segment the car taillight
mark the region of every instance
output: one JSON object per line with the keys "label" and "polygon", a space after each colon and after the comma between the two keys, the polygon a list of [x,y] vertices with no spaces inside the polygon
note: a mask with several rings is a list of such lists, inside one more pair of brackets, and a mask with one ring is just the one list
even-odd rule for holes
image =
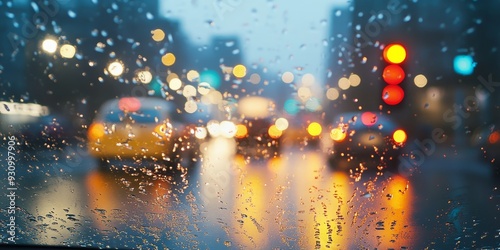
{"label": "car taillight", "polygon": [[500,142],[500,132],[496,131],[492,133],[491,133],[488,140],[490,144],[495,144],[499,142]]}
{"label": "car taillight", "polygon": [[96,140],[103,137],[105,134],[105,128],[103,124],[99,123],[92,123],[89,128],[88,131],[88,138],[91,140]]}
{"label": "car taillight", "polygon": [[282,133],[282,131],[277,128],[276,125],[271,125],[268,130],[268,133],[271,138],[276,139],[280,137],[281,137]]}
{"label": "car taillight", "polygon": [[396,144],[401,144],[407,141],[407,135],[405,131],[401,129],[397,129],[393,134],[393,139]]}
{"label": "car taillight", "polygon": [[243,138],[247,136],[248,134],[248,130],[246,126],[242,124],[238,124],[237,126],[236,124],[236,132],[235,137],[238,138]]}
{"label": "car taillight", "polygon": [[347,136],[347,132],[342,129],[343,128],[338,127],[331,130],[330,135],[330,136],[334,141],[339,142],[343,141],[346,137]]}

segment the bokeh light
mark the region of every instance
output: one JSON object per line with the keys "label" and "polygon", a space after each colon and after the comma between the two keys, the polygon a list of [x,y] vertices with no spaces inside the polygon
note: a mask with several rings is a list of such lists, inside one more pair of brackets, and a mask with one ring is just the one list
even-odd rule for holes
{"label": "bokeh light", "polygon": [[154,29],[156,30],[151,31],[152,37],[153,40],[157,42],[161,42],[165,37],[165,34],[163,30],[159,29]]}
{"label": "bokeh light", "polygon": [[248,132],[248,130],[246,126],[242,124],[238,124],[237,126],[236,124],[236,132],[235,137],[238,138],[243,138],[247,136]]}
{"label": "bokeh light", "polygon": [[242,78],[246,76],[246,72],[247,70],[245,66],[243,65],[239,64],[234,67],[232,72],[234,76],[238,78]]}
{"label": "bokeh light", "polygon": [[359,86],[361,82],[361,79],[359,75],[355,74],[351,74],[348,79],[350,83],[350,86],[355,87]]}
{"label": "bokeh light", "polygon": [[322,127],[319,123],[315,122],[313,122],[309,124],[307,128],[307,132],[312,136],[318,136],[320,135],[322,131]]}
{"label": "bokeh light", "polygon": [[279,130],[276,125],[271,125],[268,130],[268,133],[270,137],[276,139],[280,137],[281,137],[282,133],[282,130]]}
{"label": "bokeh light", "polygon": [[454,58],[453,65],[455,72],[461,75],[470,75],[473,73],[475,65],[472,56],[468,55],[459,55]]}
{"label": "bokeh light", "polygon": [[186,102],[184,106],[184,110],[188,113],[191,113],[189,114],[196,112],[198,108],[197,105],[197,104],[194,100],[190,100]]}
{"label": "bokeh light", "polygon": [[188,97],[196,96],[197,92],[197,90],[194,86],[190,85],[186,85],[183,89],[183,96]]}
{"label": "bokeh light", "polygon": [[218,72],[217,72],[213,70],[205,70],[200,73],[200,82],[207,82],[213,88],[218,89],[220,86],[221,82],[221,78]]}
{"label": "bokeh light", "polygon": [[376,124],[377,120],[377,115],[375,113],[369,112],[365,112],[361,115],[361,119],[362,123],[366,126],[372,126]]}
{"label": "bokeh light", "polygon": [[335,141],[340,142],[344,140],[346,138],[347,134],[346,132],[342,130],[343,129],[338,127],[333,129],[332,129],[330,133],[330,137]]}
{"label": "bokeh light", "polygon": [[330,100],[334,100],[338,99],[339,95],[339,91],[335,88],[329,88],[326,93],[326,97]]}
{"label": "bokeh light", "polygon": [[195,70],[190,70],[189,72],[188,70],[187,76],[186,74],[188,80],[192,82],[200,78],[198,77],[200,76],[198,72]]}
{"label": "bokeh light", "polygon": [[391,44],[384,48],[383,55],[385,61],[389,63],[398,64],[404,61],[406,57],[406,51],[404,47],[402,45],[398,44]]}
{"label": "bokeh light", "polygon": [[396,85],[388,85],[383,89],[382,98],[386,104],[391,105],[395,105],[400,104],[404,97],[404,92],[402,88],[400,86]]}
{"label": "bokeh light", "polygon": [[182,87],[182,83],[180,79],[178,78],[174,78],[169,81],[169,88],[175,91],[180,89]]}
{"label": "bokeh light", "polygon": [[56,40],[51,38],[48,38],[43,41],[41,46],[43,51],[47,52],[45,53],[53,54],[57,50],[58,44]]}
{"label": "bokeh light", "polygon": [[304,75],[303,75],[301,80],[302,80],[303,87],[304,86],[312,86],[314,84],[315,80],[315,79],[314,75],[313,75],[309,73],[308,73]]}
{"label": "bokeh light", "polygon": [[416,76],[415,75],[414,82],[414,83],[417,87],[422,88],[426,86],[428,81],[426,77],[424,75],[420,74]]}
{"label": "bokeh light", "polygon": [[293,99],[289,99],[285,101],[284,105],[284,109],[288,114],[292,115],[296,115],[300,110],[300,104],[297,100]]}
{"label": "bokeh light", "polygon": [[382,76],[384,80],[386,83],[395,85],[400,83],[404,80],[405,76],[405,73],[403,69],[398,65],[388,65],[388,66],[384,68],[383,74]]}
{"label": "bokeh light", "polygon": [[145,84],[149,84],[152,81],[153,77],[152,73],[148,70],[138,70],[136,74],[136,80],[141,83]]}
{"label": "bokeh light", "polygon": [[141,103],[139,99],[132,97],[124,97],[119,100],[118,105],[119,109],[126,112],[134,112],[138,111],[141,107]]}
{"label": "bokeh light", "polygon": [[294,81],[294,77],[293,73],[287,71],[283,73],[281,78],[284,83],[290,83]]}
{"label": "bokeh light", "polygon": [[62,45],[59,51],[60,55],[64,58],[73,58],[75,56],[76,52],[76,50],[75,46],[69,44],[65,44],[63,45]]}
{"label": "bokeh light", "polygon": [[172,53],[168,53],[163,56],[162,56],[161,60],[164,65],[167,66],[171,66],[175,63],[176,59],[175,55]]}
{"label": "bokeh light", "polygon": [[282,130],[282,131],[287,129],[289,125],[289,123],[287,119],[285,118],[278,118],[275,122],[276,127],[280,130]]}
{"label": "bokeh light", "polygon": [[346,90],[350,88],[351,84],[348,78],[344,77],[343,77],[339,79],[338,84],[339,88],[343,90]]}
{"label": "bokeh light", "polygon": [[114,61],[110,63],[107,68],[108,72],[113,76],[117,77],[123,74],[124,70],[124,66],[122,62],[120,61]]}
{"label": "bokeh light", "polygon": [[393,139],[396,143],[400,144],[406,142],[407,138],[407,135],[405,131],[404,130],[398,129],[393,134]]}

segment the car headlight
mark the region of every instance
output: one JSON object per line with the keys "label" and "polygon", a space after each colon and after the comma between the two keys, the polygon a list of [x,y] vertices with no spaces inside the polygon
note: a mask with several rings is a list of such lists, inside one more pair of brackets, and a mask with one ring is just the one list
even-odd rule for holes
{"label": "car headlight", "polygon": [[103,124],[99,123],[92,123],[89,128],[88,131],[88,138],[93,141],[97,140],[101,138],[105,135],[105,128]]}

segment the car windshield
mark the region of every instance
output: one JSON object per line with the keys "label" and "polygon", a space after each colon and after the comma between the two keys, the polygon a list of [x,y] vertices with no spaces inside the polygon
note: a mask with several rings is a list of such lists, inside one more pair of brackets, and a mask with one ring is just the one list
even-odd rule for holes
{"label": "car windshield", "polygon": [[500,249],[500,0],[341,0],[321,1],[253,0],[0,0],[0,232],[0,249],[28,248],[155,249]]}

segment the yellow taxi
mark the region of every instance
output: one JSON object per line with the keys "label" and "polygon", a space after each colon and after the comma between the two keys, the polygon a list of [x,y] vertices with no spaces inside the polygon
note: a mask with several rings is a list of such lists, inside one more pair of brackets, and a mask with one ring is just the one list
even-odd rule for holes
{"label": "yellow taxi", "polygon": [[174,129],[170,115],[173,109],[168,101],[159,98],[147,97],[123,97],[125,98],[111,100],[104,103],[98,112],[94,120],[88,129],[88,149],[91,156],[101,159],[102,163],[111,158],[129,158],[134,159],[149,158],[155,160],[168,159],[175,150],[176,143],[175,142]]}

